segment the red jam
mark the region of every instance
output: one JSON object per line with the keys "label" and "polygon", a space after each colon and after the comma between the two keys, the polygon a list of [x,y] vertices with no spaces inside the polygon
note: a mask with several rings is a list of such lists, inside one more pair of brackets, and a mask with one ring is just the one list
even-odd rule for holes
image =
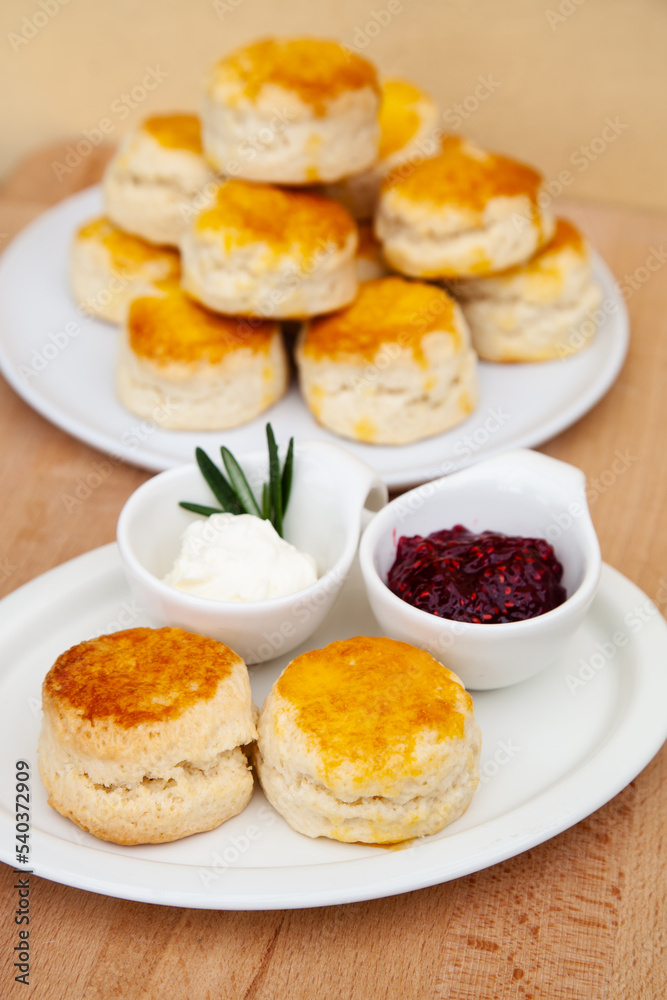
{"label": "red jam", "polygon": [[564,569],[555,556],[552,546],[544,539],[516,537],[490,531],[474,534],[460,524],[452,528],[435,532],[426,537],[417,536],[399,538],[396,557],[388,575],[387,584],[392,592],[411,605],[440,617],[472,623],[506,623],[536,617],[562,604],[567,596],[561,582]]}

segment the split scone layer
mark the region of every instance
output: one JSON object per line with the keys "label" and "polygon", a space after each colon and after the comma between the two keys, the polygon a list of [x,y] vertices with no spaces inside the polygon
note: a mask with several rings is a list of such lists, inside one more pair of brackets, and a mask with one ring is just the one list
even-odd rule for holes
{"label": "split scone layer", "polygon": [[595,334],[602,293],[593,276],[590,247],[578,229],[566,219],[558,218],[554,237],[528,262],[497,275],[485,278],[461,280],[451,285],[470,327],[475,349],[482,359],[498,362],[532,362],[567,357],[588,345]]}
{"label": "split scone layer", "polygon": [[181,240],[184,289],[208,308],[222,313],[277,318],[296,318],[313,315],[341,307],[351,301],[357,289],[355,256],[358,242],[357,228],[350,214],[338,203],[321,195],[239,180],[230,180],[219,185],[214,205],[197,215]]}
{"label": "split scone layer", "polygon": [[296,355],[302,395],[319,424],[347,438],[377,444],[403,444],[443,432],[467,418],[478,402],[477,362],[464,316],[452,298],[438,286],[391,276],[363,283],[352,305],[329,316],[318,317],[305,325],[298,341]]}
{"label": "split scone layer", "polygon": [[480,732],[475,720],[472,700],[456,676],[425,651],[392,639],[364,636],[334,642],[322,649],[306,652],[291,662],[271,690],[260,713],[254,762],[261,785],[269,801],[294,829],[311,837],[324,836],[344,842],[390,843],[435,833],[459,817],[469,804],[479,781]]}
{"label": "split scone layer", "polygon": [[82,226],[75,235],[71,249],[70,268],[72,289],[78,304],[84,312],[113,323],[120,323],[131,300],[150,290],[156,281],[180,277],[180,256],[176,251],[167,247],[158,247],[121,230],[105,216],[91,220]]}
{"label": "split scone layer", "polygon": [[180,235],[193,213],[193,205],[204,199],[215,178],[202,155],[199,117],[191,114],[154,115],[147,119],[123,141],[116,155],[107,166],[102,184],[106,215],[120,228],[157,245],[178,246]]}
{"label": "split scone layer", "polygon": [[237,426],[255,418],[282,397],[288,386],[289,366],[279,326],[272,322],[219,315],[211,312],[189,298],[175,282],[165,282],[151,294],[132,300],[119,336],[116,378],[116,389],[119,400],[132,412],[149,419],[160,412],[160,427],[172,429],[213,430]]}
{"label": "split scone layer", "polygon": [[244,661],[224,644],[174,628],[135,628],[85,641],[61,654],[43,681],[43,720],[38,749],[40,773],[53,808],[99,838],[121,844],[162,843],[212,829],[241,811],[250,799],[254,784],[242,747],[256,738],[248,674]]}
{"label": "split scone layer", "polygon": [[380,91],[374,66],[336,42],[313,38],[265,39],[235,51],[213,66],[207,81],[202,119],[204,148],[209,163],[219,172],[253,181],[294,184],[334,181],[368,167],[376,159],[379,135],[378,114]]}
{"label": "split scone layer", "polygon": [[532,168],[503,156],[485,151],[459,137],[448,136],[443,139],[440,155],[396,168],[383,180],[375,222],[375,230],[388,263],[401,273],[421,278],[445,278],[478,276],[495,273],[527,260],[554,234],[554,220],[543,195],[541,174]]}

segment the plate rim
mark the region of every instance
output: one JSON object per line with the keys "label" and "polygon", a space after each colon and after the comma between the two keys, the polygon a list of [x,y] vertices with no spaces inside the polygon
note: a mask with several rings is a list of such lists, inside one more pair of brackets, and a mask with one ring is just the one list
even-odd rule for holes
{"label": "plate rim", "polygon": [[[659,707],[667,693],[667,674],[663,658],[655,655],[656,643],[667,653],[667,624],[658,610],[653,628],[639,630],[630,640],[642,669],[632,675],[632,696],[615,715],[613,726],[589,758],[555,780],[528,801],[457,835],[470,845],[464,858],[448,868],[442,845],[454,840],[447,838],[396,851],[359,858],[297,866],[226,869],[220,892],[193,887],[197,866],[110,853],[101,846],[80,845],[39,829],[32,832],[31,870],[41,877],[80,889],[134,901],[194,908],[240,910],[306,908],[369,900],[424,888],[480,871],[529,850],[579,822],[616,796],[650,762],[667,738],[667,720]],[[0,601],[0,626],[24,608],[29,618],[31,601],[39,609],[40,593],[60,599],[63,591],[87,581],[122,574],[122,567],[115,541],[75,557],[27,582]],[[617,603],[623,594],[637,600],[651,600],[633,582],[605,563],[598,598]],[[8,845],[13,843],[11,815],[0,807],[0,859],[13,867]],[[147,868],[154,878],[132,878],[132,873]],[[489,826],[496,832],[493,849],[488,844]],[[99,858],[103,853],[105,875],[100,874]],[[642,724],[637,730],[635,716],[642,711]],[[256,884],[247,890],[248,871]],[[10,672],[11,666],[0,666],[0,675]],[[319,875],[320,884],[313,886],[313,872]],[[45,864],[39,858],[43,852],[51,857]],[[417,850],[418,870],[411,861]],[[262,886],[271,878],[273,890]],[[633,731],[633,740],[627,741],[627,730]],[[613,753],[622,747],[625,757]],[[293,888],[300,878],[301,889]],[[541,811],[545,801],[551,807]]]}
{"label": "plate rim", "polygon": [[[603,398],[617,379],[627,356],[630,330],[627,307],[617,282],[608,266],[596,250],[592,250],[595,271],[617,310],[617,330],[610,350],[604,355],[604,364],[595,380],[563,411],[542,422],[538,428],[520,433],[509,443],[481,447],[466,457],[435,458],[428,467],[420,460],[415,468],[406,468],[402,471],[379,471],[388,486],[393,489],[404,489],[433,477],[434,466],[439,462],[447,464],[447,471],[451,472],[503,452],[510,447],[535,447],[549,440],[578,421]],[[51,402],[36,390],[38,384],[23,380],[16,369],[15,361],[8,349],[0,326],[0,370],[10,385],[24,401],[43,417],[78,440],[108,455],[122,460],[134,466],[156,472],[184,464],[181,458],[172,459],[151,450],[150,443],[136,447],[125,443],[108,431],[91,430],[82,422]],[[100,201],[101,184],[96,184],[72,194],[43,211],[13,238],[0,256],[0,297],[7,270],[16,254],[21,254],[42,226],[90,201]],[[346,442],[340,439],[341,443],[354,446],[355,442]],[[438,434],[430,440],[438,442]]]}

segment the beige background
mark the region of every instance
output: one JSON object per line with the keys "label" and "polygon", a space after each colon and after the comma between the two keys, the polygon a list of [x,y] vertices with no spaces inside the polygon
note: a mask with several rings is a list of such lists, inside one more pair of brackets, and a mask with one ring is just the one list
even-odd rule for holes
{"label": "beige background", "polygon": [[[84,129],[94,130],[105,117],[110,121],[109,139],[115,140],[136,120],[150,111],[198,107],[201,78],[207,66],[230,48],[261,35],[305,33],[332,36],[357,47],[387,74],[408,76],[430,91],[450,113],[447,120],[482,143],[539,165],[551,179],[565,179],[565,195],[667,210],[667,115],[667,2],[660,0],[310,0],[66,0],[4,0],[0,6],[0,44],[5,46],[0,71],[0,88],[5,99],[1,123],[0,174],[5,175],[29,151],[66,136],[80,141]],[[141,87],[148,67],[167,76],[149,93]],[[491,82],[493,92],[482,101],[474,96],[481,77]],[[465,120],[454,107],[468,100]],[[615,130],[604,126],[607,119],[617,122]]]}

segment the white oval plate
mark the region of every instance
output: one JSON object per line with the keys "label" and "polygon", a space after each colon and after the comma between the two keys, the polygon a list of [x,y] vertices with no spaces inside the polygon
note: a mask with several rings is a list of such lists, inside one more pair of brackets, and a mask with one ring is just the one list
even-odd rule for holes
{"label": "white oval plate", "polygon": [[[147,623],[130,598],[114,543],[70,561],[31,582],[0,602],[0,632],[3,638],[4,665],[0,669],[0,745],[5,764],[0,772],[0,859],[16,868],[14,761],[24,759],[31,763],[31,870],[48,879],[95,892],[145,902],[214,909],[263,909],[319,906],[383,897],[454,879],[516,855],[552,837],[596,810],[626,786],[656,754],[667,736],[667,626],[655,606],[634,584],[609,567],[604,568],[600,590],[587,620],[564,658],[540,675],[514,687],[474,694],[476,713],[483,734],[482,781],[465,815],[440,833],[393,850],[308,838],[292,831],[257,790],[246,811],[213,831],[165,845],[121,847],[95,839],[51,809],[37,772],[36,748],[40,721],[40,683],[58,654],[77,642],[97,634]],[[307,649],[355,634],[378,634],[356,565],[330,617],[308,642]],[[258,706],[289,657],[285,656],[251,670],[253,695]]]}
{"label": "white oval plate", "polygon": [[627,349],[629,328],[624,301],[607,266],[596,255],[595,270],[609,310],[590,348],[566,360],[532,364],[480,364],[481,402],[467,422],[444,434],[405,446],[375,446],[342,441],[316,424],[294,384],[287,396],[256,421],[226,432],[182,432],[161,430],[158,425],[129,414],[114,397],[115,327],[86,317],[79,311],[69,291],[68,265],[71,237],[80,223],[103,210],[99,188],[94,187],[68,198],[40,216],[16,237],[0,259],[0,367],[13,388],[39,413],[74,436],[125,461],[157,471],[192,461],[195,445],[215,450],[222,441],[236,453],[263,448],[265,420],[270,419],[278,438],[323,439],[340,442],[379,471],[390,487],[403,487],[434,478],[510,448],[535,446],[557,434],[580,418],[608,391],[621,369]]}

